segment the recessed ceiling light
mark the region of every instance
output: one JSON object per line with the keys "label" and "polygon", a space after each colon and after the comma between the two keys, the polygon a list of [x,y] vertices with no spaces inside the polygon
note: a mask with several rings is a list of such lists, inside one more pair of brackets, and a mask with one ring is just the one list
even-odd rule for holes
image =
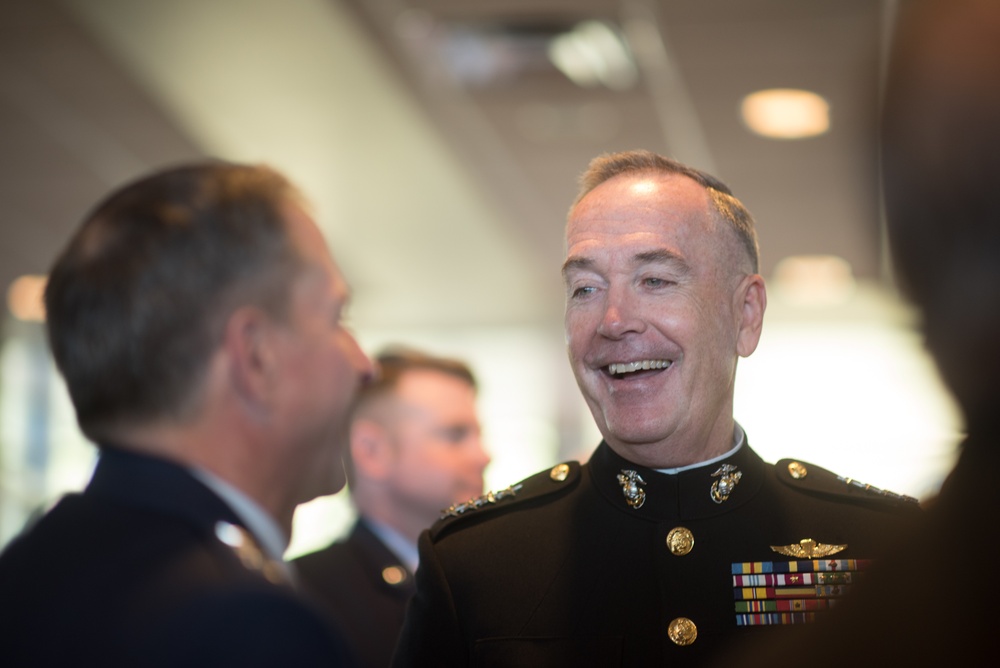
{"label": "recessed ceiling light", "polygon": [[780,139],[797,139],[820,135],[826,132],[830,126],[829,105],[823,97],[810,91],[795,89],[769,89],[756,92],[746,96],[742,102],[741,109],[743,120],[753,132],[766,137]]}
{"label": "recessed ceiling light", "polygon": [[799,255],[783,258],[775,268],[773,278],[777,291],[791,303],[810,306],[830,306],[847,302],[855,291],[856,283],[851,266],[847,261],[840,257],[832,255]]}

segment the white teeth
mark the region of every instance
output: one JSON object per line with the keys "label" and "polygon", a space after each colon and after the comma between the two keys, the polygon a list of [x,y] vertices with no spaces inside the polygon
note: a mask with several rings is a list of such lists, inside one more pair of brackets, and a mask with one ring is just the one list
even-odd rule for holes
{"label": "white teeth", "polygon": [[673,363],[669,360],[644,360],[635,362],[621,363],[615,363],[609,364],[607,368],[609,374],[614,375],[629,373],[640,370],[659,369],[664,369],[669,367]]}

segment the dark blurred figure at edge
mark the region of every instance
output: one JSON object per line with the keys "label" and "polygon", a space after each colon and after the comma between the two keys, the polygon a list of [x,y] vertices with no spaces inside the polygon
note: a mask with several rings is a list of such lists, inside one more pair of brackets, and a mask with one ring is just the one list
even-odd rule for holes
{"label": "dark blurred figure at edge", "polygon": [[[846,588],[890,537],[918,514],[915,501],[861,487],[822,468],[793,459],[767,464],[750,448],[748,436],[732,415],[737,358],[752,354],[759,340],[766,300],[752,217],[724,184],[710,175],[645,150],[598,156],[582,179],[581,193],[569,212],[563,273],[566,290],[565,331],[571,367],[604,439],[586,463],[567,462],[470,503],[458,504],[421,539],[417,585],[394,658],[395,666],[688,666],[702,663],[734,641],[764,634],[780,638],[796,624],[808,621]],[[775,598],[774,583],[801,586],[802,596]]]}
{"label": "dark blurred figure at edge", "polygon": [[5,666],[354,666],[345,644],[322,613],[294,591],[292,575],[282,560],[296,504],[342,489],[345,477],[338,446],[353,393],[371,375],[371,363],[339,320],[349,291],[300,195],[286,179],[269,168],[210,162],[172,168],[133,182],[110,195],[86,219],[52,268],[45,296],[49,342],[85,435],[98,444],[101,456],[84,492],[66,496],[0,556],[0,662]]}
{"label": "dark blurred figure at edge", "polygon": [[900,286],[921,310],[926,343],[963,412],[967,433],[956,464],[927,508],[921,523],[885,555],[855,590],[826,619],[773,646],[751,645],[736,652],[718,666],[808,665],[812,667],[875,666],[945,666],[968,657],[980,660],[995,655],[1000,612],[991,582],[1000,545],[1000,535],[993,523],[1000,508],[1000,492],[994,479],[1000,468],[1000,393],[996,387],[1000,372],[1000,39],[1000,4],[993,0],[938,0],[901,3],[888,75],[882,122],[883,174],[890,242]]}
{"label": "dark blurred figure at edge", "polygon": [[377,377],[362,389],[351,412],[347,464],[348,486],[358,517],[349,535],[343,540],[293,561],[304,590],[313,595],[335,620],[363,668],[386,668],[390,663],[407,604],[414,591],[413,575],[418,565],[417,541],[421,532],[432,525],[449,505],[482,495],[485,469],[491,460],[483,446],[476,404],[477,382],[470,368],[460,360],[433,356],[408,347],[389,346],[376,356]]}

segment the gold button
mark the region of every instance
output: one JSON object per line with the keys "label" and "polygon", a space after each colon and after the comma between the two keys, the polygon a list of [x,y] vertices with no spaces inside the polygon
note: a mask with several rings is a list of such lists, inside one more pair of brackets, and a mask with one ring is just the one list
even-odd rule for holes
{"label": "gold button", "polygon": [[792,462],[788,464],[788,470],[791,476],[795,479],[801,479],[806,477],[808,473],[807,468],[799,462]]}
{"label": "gold button", "polygon": [[561,482],[567,479],[570,469],[569,465],[564,463],[565,464],[560,464],[551,469],[550,474],[550,478],[554,481]]}
{"label": "gold button", "polygon": [[672,554],[676,556],[684,556],[692,551],[694,544],[694,537],[690,530],[684,527],[676,527],[669,532],[666,538],[666,544]]}
{"label": "gold button", "polygon": [[684,617],[680,617],[671,621],[668,627],[668,635],[671,641],[680,646],[684,646],[691,645],[697,639],[697,627],[693,621]]}
{"label": "gold button", "polygon": [[383,569],[382,574],[383,579],[387,584],[394,585],[398,585],[405,581],[407,577],[407,573],[405,569],[399,566],[390,566]]}

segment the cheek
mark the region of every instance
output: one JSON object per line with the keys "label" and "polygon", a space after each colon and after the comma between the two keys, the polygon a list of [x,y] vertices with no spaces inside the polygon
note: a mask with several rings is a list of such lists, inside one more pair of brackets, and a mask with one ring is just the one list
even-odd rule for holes
{"label": "cheek", "polygon": [[564,317],[564,326],[567,338],[583,338],[594,331],[597,327],[597,317],[598,310],[591,303],[586,304],[577,304],[569,306],[566,311]]}
{"label": "cheek", "polygon": [[332,396],[339,397],[345,400],[349,399],[353,391],[356,378],[347,352],[342,342],[335,338],[331,341],[324,342],[324,363],[316,365],[315,373],[320,373],[324,376],[329,392]]}
{"label": "cheek", "polygon": [[589,339],[580,323],[581,318],[577,318],[571,319],[567,318],[565,326],[565,337],[568,355],[571,360],[575,361],[583,357],[586,347],[586,343]]}
{"label": "cheek", "polygon": [[420,457],[419,462],[415,462],[415,469],[422,472],[429,486],[446,486],[460,468],[460,458],[441,444],[426,444],[425,448]]}

